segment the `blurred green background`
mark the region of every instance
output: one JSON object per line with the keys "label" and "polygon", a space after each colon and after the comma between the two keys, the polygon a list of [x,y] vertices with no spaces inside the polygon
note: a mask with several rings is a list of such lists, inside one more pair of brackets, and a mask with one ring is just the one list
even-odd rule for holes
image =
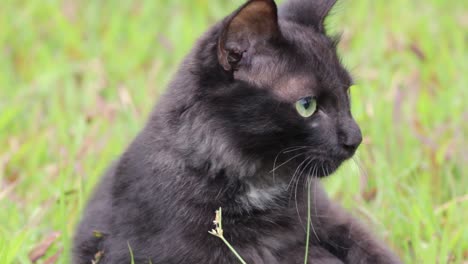
{"label": "blurred green background", "polygon": [[[104,169],[124,148],[142,127],[149,112],[182,58],[189,51],[197,37],[215,21],[228,14],[244,1],[181,0],[177,1],[149,0],[138,1],[118,0],[89,1],[79,0],[3,0],[0,9],[0,263],[31,263],[30,259],[39,259],[36,263],[68,263],[72,233],[86,199]],[[339,52],[360,86],[352,91],[354,114],[366,137],[354,162],[349,162],[334,176],[325,180],[329,193],[369,225],[398,252],[407,263],[468,263],[468,178],[466,174],[468,126],[468,2],[460,0],[396,0],[388,1],[356,0],[342,1],[336,6],[327,22],[330,32],[343,34]]]}

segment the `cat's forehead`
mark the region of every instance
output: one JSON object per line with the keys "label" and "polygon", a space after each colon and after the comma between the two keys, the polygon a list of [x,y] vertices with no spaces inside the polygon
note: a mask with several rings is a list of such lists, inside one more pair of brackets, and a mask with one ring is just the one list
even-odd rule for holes
{"label": "cat's forehead", "polygon": [[281,24],[283,35],[288,44],[287,51],[283,52],[282,56],[278,56],[273,62],[276,66],[275,72],[278,73],[274,79],[272,86],[274,93],[283,99],[289,101],[293,101],[306,96],[315,96],[326,91],[336,93],[335,89],[343,87],[340,83],[349,83],[349,76],[340,63],[330,40],[325,36],[316,32],[312,29],[306,28],[285,22]]}
{"label": "cat's forehead", "polygon": [[282,101],[294,102],[304,97],[311,96],[317,96],[325,93],[336,94],[344,91],[343,87],[350,83],[350,78],[348,73],[341,65],[334,48],[330,39],[312,29],[287,22],[281,22],[281,29],[283,41],[277,45],[255,47],[251,50],[254,54],[245,54],[250,58],[248,70],[243,70],[242,68],[234,73],[235,78],[249,82],[260,88],[268,89]]}
{"label": "cat's forehead", "polygon": [[311,59],[319,57],[323,57],[323,59],[329,59],[334,56],[334,51],[333,47],[332,42],[329,38],[322,33],[318,32],[312,28],[300,25],[295,23],[291,23],[287,21],[281,21],[280,25],[283,38],[299,53],[304,56],[304,59]]}
{"label": "cat's forehead", "polygon": [[318,86],[316,78],[313,74],[299,73],[289,73],[279,77],[277,81],[275,81],[272,88],[274,93],[285,101],[293,102],[298,100],[301,98],[309,96],[314,96],[317,92]]}

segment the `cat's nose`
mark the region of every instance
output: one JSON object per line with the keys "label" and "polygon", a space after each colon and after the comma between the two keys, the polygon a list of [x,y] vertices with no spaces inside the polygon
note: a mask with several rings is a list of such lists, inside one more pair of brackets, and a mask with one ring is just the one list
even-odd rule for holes
{"label": "cat's nose", "polygon": [[349,118],[345,120],[347,121],[342,122],[341,127],[338,134],[339,138],[339,141],[341,145],[350,155],[354,154],[354,153],[362,141],[362,134],[360,129],[356,122],[351,118]]}

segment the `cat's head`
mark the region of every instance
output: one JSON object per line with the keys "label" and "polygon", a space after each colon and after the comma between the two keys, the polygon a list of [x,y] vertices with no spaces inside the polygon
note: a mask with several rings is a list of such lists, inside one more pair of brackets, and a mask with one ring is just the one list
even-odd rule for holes
{"label": "cat's head", "polygon": [[[280,165],[286,162],[284,168],[298,169],[315,176],[325,176],[335,171],[342,162],[352,157],[362,140],[361,132],[350,111],[349,89],[352,84],[351,77],[341,64],[336,52],[335,42],[324,33],[324,20],[336,1],[329,0],[287,0],[278,12],[276,4],[271,0],[251,0],[223,20],[222,24],[208,37],[217,39],[201,42],[193,68],[199,78],[197,94],[198,98],[197,104],[203,107],[192,109],[195,114],[206,113],[204,126],[208,127],[207,137],[224,137],[231,143],[221,151],[227,153],[229,148],[235,148],[245,157],[259,160],[272,168],[273,164]],[[221,144],[218,140],[210,147],[214,148]]]}

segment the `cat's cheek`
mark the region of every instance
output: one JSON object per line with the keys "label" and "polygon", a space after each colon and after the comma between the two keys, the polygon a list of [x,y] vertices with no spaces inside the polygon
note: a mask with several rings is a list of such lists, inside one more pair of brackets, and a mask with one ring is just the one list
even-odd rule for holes
{"label": "cat's cheek", "polygon": [[321,118],[330,119],[330,116],[325,112],[321,109],[318,109],[315,115],[316,115]]}
{"label": "cat's cheek", "polygon": [[318,129],[320,126],[320,122],[316,120],[315,120],[311,122],[310,121],[309,127],[312,129]]}
{"label": "cat's cheek", "polygon": [[330,118],[326,113],[319,109],[316,113],[313,114],[313,115],[308,122],[308,128],[316,130],[324,126],[324,122],[325,124]]}

